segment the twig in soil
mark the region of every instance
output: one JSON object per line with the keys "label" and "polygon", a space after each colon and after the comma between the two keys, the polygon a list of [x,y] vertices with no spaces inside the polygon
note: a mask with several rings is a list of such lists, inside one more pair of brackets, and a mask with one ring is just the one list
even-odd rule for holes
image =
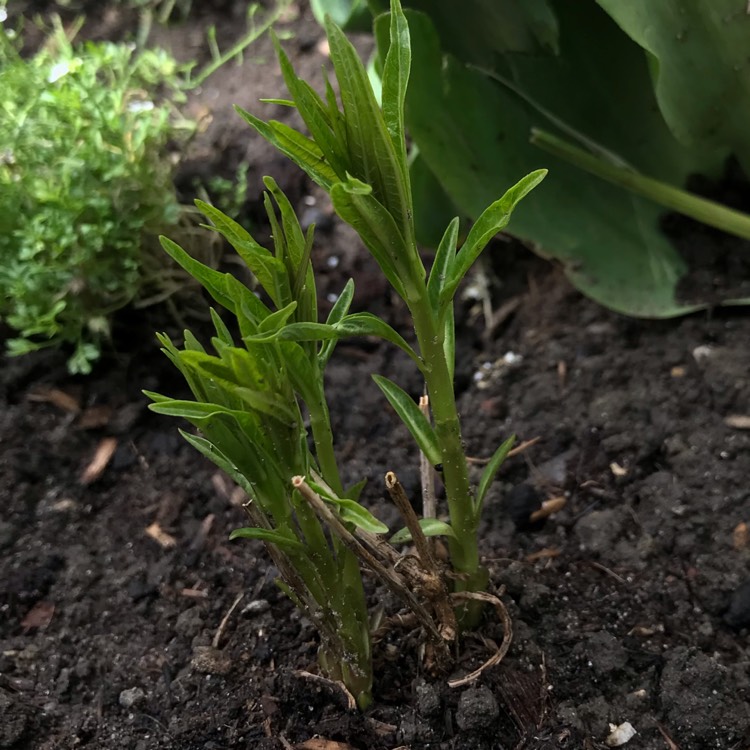
{"label": "twig in soil", "polygon": [[448,682],[449,687],[454,688],[464,686],[474,681],[487,669],[496,665],[503,659],[510,647],[513,635],[511,619],[504,604],[499,597],[485,593],[475,592],[454,592],[451,596],[452,600],[463,601],[468,601],[472,600],[485,602],[493,605],[504,628],[504,634],[502,643],[494,655],[478,668],[462,678]]}
{"label": "twig in soil", "polygon": [[357,710],[357,706],[355,698],[346,687],[343,682],[329,679],[319,675],[302,670],[296,670],[293,674],[299,677],[320,683],[329,687],[337,688],[344,696],[348,711],[353,712]]}
{"label": "twig in soil", "polygon": [[219,648],[220,641],[230,616],[240,603],[244,596],[243,591],[236,596],[234,601],[227,612],[222,619],[212,641],[212,645],[215,650]]}
{"label": "twig in soil", "polygon": [[432,550],[420,526],[418,518],[409,501],[403,488],[394,472],[387,472],[385,479],[386,487],[394,503],[401,514],[414,542],[423,572],[420,588],[432,605],[438,621],[441,635],[446,641],[454,641],[457,634],[457,626],[456,619],[444,578],[440,573],[436,564]]}
{"label": "twig in soil", "polygon": [[101,476],[112,458],[118,445],[117,439],[113,437],[102,438],[97,447],[94,457],[82,473],[80,482],[85,485],[91,484]]}
{"label": "twig in soil", "polygon": [[626,580],[616,573],[602,564],[596,561],[587,561],[584,563],[610,576],[616,580],[620,583],[627,586],[629,584]]}
{"label": "twig in soil", "polygon": [[664,727],[660,723],[656,723],[657,728],[662,735],[666,743],[668,750],[681,750],[680,748],[671,738]]}
{"label": "twig in soil", "polygon": [[[541,437],[540,435],[529,440],[524,441],[509,451],[507,456],[508,458],[516,456],[522,453],[540,441]],[[467,457],[467,462],[476,465],[483,465],[489,462],[490,458],[485,458]]]}

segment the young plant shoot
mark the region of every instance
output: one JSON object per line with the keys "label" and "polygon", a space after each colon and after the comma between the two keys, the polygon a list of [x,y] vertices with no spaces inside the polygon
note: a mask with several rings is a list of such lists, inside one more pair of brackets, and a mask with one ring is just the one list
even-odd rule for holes
{"label": "young plant shoot", "polygon": [[[368,555],[352,553],[362,538],[374,550],[387,529],[357,502],[360,487],[345,489],[340,482],[323,384],[323,371],[340,337],[376,335],[405,350],[424,377],[432,411],[431,420],[399,385],[376,374],[375,381],[432,465],[441,467],[451,522],[421,519],[424,535],[445,535],[458,591],[479,591],[487,585],[487,575],[480,563],[477,533],[482,504],[494,476],[511,447],[512,438],[502,444],[488,463],[477,489],[471,489],[453,388],[455,349],[453,302],[460,283],[491,238],[508,224],[513,207],[545,177],[544,169],[526,176],[483,213],[458,249],[458,218],[449,223],[429,274],[424,269],[416,242],[404,125],[404,102],[410,67],[410,31],[398,0],[393,0],[390,17],[390,45],[383,65],[382,106],[376,100],[364,66],[340,28],[329,19],[325,25],[340,96],[327,84],[324,99],[297,77],[287,56],[277,43],[282,72],[292,100],[282,102],[297,108],[310,133],[308,137],[284,124],[240,111],[245,120],[329,193],[337,214],[355,229],[394,290],[403,299],[412,315],[418,351],[382,320],[368,313],[347,314],[355,288],[350,280],[324,324],[318,321],[314,273],[310,261],[312,231],[304,235],[286,197],[269,177],[264,181],[280,212],[279,219],[267,194],[266,205],[276,252],[263,249],[236,223],[209,205],[198,204],[217,229],[232,244],[265,291],[270,307],[233,277],[204,267],[169,240],[162,241],[167,252],[204,285],[214,299],[237,318],[242,344],[236,344],[215,312],[214,354],[208,354],[188,331],[182,351],[162,335],[164,350],[187,379],[196,401],[176,401],[151,393],[154,411],[186,418],[202,431],[200,437],[183,432],[188,441],[231,475],[249,495],[248,511],[254,526],[232,534],[264,540],[282,576],[281,588],[312,617],[322,636],[321,665],[325,672],[346,684],[363,707],[371,700],[370,635],[357,555],[370,566]],[[302,409],[309,413],[313,447],[308,447]],[[408,592],[400,592],[408,603],[415,598]],[[383,581],[390,573],[376,570]]]}

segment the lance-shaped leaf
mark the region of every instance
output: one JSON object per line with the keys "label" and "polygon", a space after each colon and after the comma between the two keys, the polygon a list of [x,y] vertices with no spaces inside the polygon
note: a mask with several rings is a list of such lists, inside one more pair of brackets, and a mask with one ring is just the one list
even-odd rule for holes
{"label": "lance-shaped leaf", "polygon": [[388,527],[380,521],[369,511],[357,502],[349,498],[339,498],[324,485],[308,478],[307,483],[325,501],[335,506],[343,520],[371,533],[383,534],[388,532]]}
{"label": "lance-shaped leaf", "polygon": [[234,108],[256,131],[308,174],[313,181],[327,191],[339,180],[338,176],[333,168],[327,163],[325,155],[315,142],[287,125],[277,121],[272,120],[267,123],[239,107]]}
{"label": "lance-shaped leaf", "polygon": [[440,464],[442,460],[440,448],[435,432],[415,402],[404,390],[388,379],[379,375],[372,375],[373,378],[409,431],[416,442],[431,464],[436,465]]}
{"label": "lance-shaped leaf", "polygon": [[[428,282],[428,292],[434,315],[439,317],[441,310],[440,300],[442,296],[442,292],[449,280],[450,272],[455,260],[460,222],[459,218],[455,217],[448,225],[439,244],[431,270]],[[446,302],[452,302],[449,298]]]}
{"label": "lance-shaped leaf", "polygon": [[[333,326],[341,320],[347,314],[353,299],[355,288],[353,279],[349,279],[341,293],[331,309],[326,322],[329,325]],[[336,346],[337,339],[331,339],[324,344],[319,353],[318,358],[321,369],[323,369],[330,358]]]}
{"label": "lance-shaped leaf", "polygon": [[295,553],[299,554],[304,552],[304,547],[299,541],[280,532],[271,530],[254,527],[242,527],[232,531],[229,536],[230,541],[238,538],[259,540],[277,546],[285,552]]}
{"label": "lance-shaped leaf", "polygon": [[502,443],[495,452],[485,467],[481,476],[474,502],[474,507],[477,517],[481,511],[484,500],[489,489],[496,476],[497,472],[507,457],[515,442],[515,435],[512,435]]}
{"label": "lance-shaped leaf", "polygon": [[406,261],[408,250],[404,238],[390,213],[375,197],[370,186],[351,177],[347,182],[334,185],[331,191],[331,197],[335,210],[341,218],[355,229],[373,256],[391,285],[402,298],[406,298],[406,288],[412,286]]}
{"label": "lance-shaped leaf", "polygon": [[326,25],[331,57],[339,85],[345,120],[348,156],[347,171],[356,178],[372,186],[378,199],[392,216],[400,231],[407,237],[411,237],[412,211],[408,182],[405,178],[406,166],[393,144],[381,110],[374,95],[368,74],[355,49],[340,29],[329,20]]}
{"label": "lance-shaped leaf", "polygon": [[472,227],[466,240],[449,269],[449,277],[442,291],[442,302],[452,299],[460,282],[492,238],[508,224],[516,204],[544,179],[547,173],[547,169],[539,169],[525,176],[499,199],[486,208]]}
{"label": "lance-shaped leaf", "polygon": [[[420,518],[419,525],[423,533],[427,537],[442,536],[447,536],[455,538],[455,533],[452,527],[447,523],[435,518]],[[390,543],[393,544],[407,543],[412,541],[412,535],[408,528],[404,527],[390,538]]]}

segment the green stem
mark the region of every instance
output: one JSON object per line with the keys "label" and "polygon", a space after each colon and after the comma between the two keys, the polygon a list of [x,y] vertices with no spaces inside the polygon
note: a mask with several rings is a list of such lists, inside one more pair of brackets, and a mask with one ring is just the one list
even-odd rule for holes
{"label": "green stem", "polygon": [[531,139],[532,143],[583,170],[632,192],[708,225],[745,239],[750,239],[750,215],[729,208],[723,205],[692,194],[668,184],[641,174],[631,169],[608,162],[545,131],[533,129]]}
{"label": "green stem", "polygon": [[457,590],[476,590],[484,587],[487,581],[480,567],[477,534],[477,518],[473,510],[467,464],[462,443],[459,418],[456,405],[453,381],[443,346],[443,331],[439,330],[432,314],[426,289],[421,298],[411,309],[421,354],[425,362],[425,376],[435,428],[442,455],[442,471],[451,521],[455,536],[447,539],[453,567],[457,573],[464,574],[466,578],[457,580]]}

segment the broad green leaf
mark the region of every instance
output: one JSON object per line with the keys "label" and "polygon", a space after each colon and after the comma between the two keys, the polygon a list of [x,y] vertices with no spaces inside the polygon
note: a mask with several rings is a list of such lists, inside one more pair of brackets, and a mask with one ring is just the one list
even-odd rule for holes
{"label": "broad green leaf", "polygon": [[442,302],[451,301],[459,284],[491,239],[509,223],[513,210],[520,201],[543,180],[548,171],[543,169],[535,171],[523,178],[500,198],[484,210],[472,227],[466,240],[448,270],[449,277],[442,291]]}
{"label": "broad green leaf", "polygon": [[750,171],[750,68],[747,63],[750,46],[750,15],[745,4],[738,0],[629,0],[623,3],[616,0],[596,0],[599,4],[647,54],[653,75],[655,92],[663,116],[677,139],[686,145],[731,150],[741,161],[746,171]]}
{"label": "broad green leaf", "polygon": [[405,391],[388,379],[379,375],[372,375],[373,378],[409,431],[421,450],[433,466],[442,462],[440,447],[435,432],[415,402]]}
{"label": "broad green leaf", "polygon": [[239,539],[255,539],[278,547],[287,552],[300,553],[304,552],[304,547],[298,540],[288,537],[280,532],[271,530],[254,527],[244,527],[233,530],[230,534],[228,539],[232,540]]}
{"label": "broad green leaf", "polygon": [[[633,196],[535,148],[527,142],[533,126],[576,135],[579,142],[594,142],[656,179],[680,186],[691,172],[714,174],[722,167],[724,154],[680,146],[664,123],[651,88],[651,73],[641,50],[592,2],[569,3],[560,1],[550,3],[560,20],[560,57],[542,52],[530,56],[501,46],[483,57],[465,47],[452,49],[466,58],[459,59],[443,52],[453,44],[445,27],[442,41],[426,15],[408,12],[412,45],[412,71],[406,106],[407,124],[424,163],[429,166],[462,214],[475,218],[519,177],[543,166],[551,170],[543,185],[516,207],[508,230],[532,244],[542,256],[559,258],[572,282],[589,296],[618,311],[645,317],[669,317],[697,308],[676,298],[676,284],[686,270],[685,262],[659,231],[660,208],[647,200]],[[417,216],[430,212],[429,197],[424,194],[415,208]],[[455,19],[455,7],[438,2],[433,7]],[[504,33],[496,28],[487,28],[487,35]],[[490,6],[473,0],[473,8]]]}
{"label": "broad green leaf", "polygon": [[[455,538],[455,533],[452,527],[447,523],[434,518],[420,518],[419,525],[423,533],[427,537],[442,536],[447,536]],[[407,543],[412,541],[412,536],[409,530],[405,527],[400,530],[391,537],[389,541],[393,544]]]}
{"label": "broad green leaf", "polygon": [[477,516],[480,514],[486,495],[499,469],[507,457],[515,442],[515,435],[512,435],[502,443],[495,452],[483,470],[477,490],[476,496],[474,500],[474,506]]}
{"label": "broad green leaf", "polygon": [[324,154],[314,141],[285,124],[277,121],[271,121],[267,123],[238,107],[234,107],[237,112],[262,136],[302,169],[317,184],[328,191],[339,179],[335,171],[327,162]]}

